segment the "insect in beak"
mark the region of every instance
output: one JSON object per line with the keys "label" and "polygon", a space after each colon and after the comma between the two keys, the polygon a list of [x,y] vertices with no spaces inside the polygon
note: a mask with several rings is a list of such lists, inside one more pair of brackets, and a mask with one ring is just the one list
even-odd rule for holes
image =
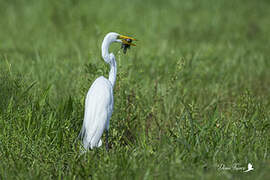
{"label": "insect in beak", "polygon": [[121,49],[123,49],[123,53],[126,54],[128,48],[129,50],[130,48],[130,47],[132,40],[130,39],[125,39],[127,40],[123,40],[121,45]]}
{"label": "insect in beak", "polygon": [[131,42],[134,41],[135,41],[137,40],[131,37],[120,35],[119,38],[120,39],[122,40],[121,49],[123,49],[124,54],[126,54],[128,48],[129,50],[130,48],[130,46],[137,46]]}

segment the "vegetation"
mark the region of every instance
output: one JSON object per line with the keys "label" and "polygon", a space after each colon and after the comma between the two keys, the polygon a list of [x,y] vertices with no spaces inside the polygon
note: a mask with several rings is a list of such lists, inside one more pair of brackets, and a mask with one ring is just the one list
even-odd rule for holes
{"label": "vegetation", "polygon": [[[270,25],[270,5],[268,0],[253,1],[249,0],[217,0],[199,1],[191,0],[109,1],[78,1],[74,0],[58,1],[16,0],[8,1],[1,0],[0,5],[0,164],[0,179],[130,179],[266,179],[270,177],[270,63],[269,59]],[[118,64],[117,82],[114,90],[115,104],[110,126],[110,151],[107,153],[104,146],[81,155],[80,144],[76,140],[83,122],[84,98],[92,82],[100,75],[108,76],[109,67],[101,58],[100,48],[104,35],[111,31],[138,38],[137,46],[129,50],[125,56],[121,51],[119,43],[112,46],[111,51],[115,53]],[[241,168],[246,169],[249,162],[253,164],[254,170],[245,174]]]}

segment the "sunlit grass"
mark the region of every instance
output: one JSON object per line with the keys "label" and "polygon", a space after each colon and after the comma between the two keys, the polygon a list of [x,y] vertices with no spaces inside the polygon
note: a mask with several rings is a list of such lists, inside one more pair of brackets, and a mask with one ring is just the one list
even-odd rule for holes
{"label": "sunlit grass", "polygon": [[[58,178],[77,179],[95,178],[100,179],[211,179],[265,179],[269,177],[270,117],[270,85],[269,41],[270,33],[268,1],[194,1],[78,1],[33,1],[0,1],[0,8],[0,179],[54,179]],[[110,136],[110,150],[108,154],[103,147],[82,155],[76,139],[82,126],[84,107],[84,98],[92,82],[100,75],[108,76],[109,67],[101,59],[100,47],[104,35],[111,31],[133,36],[140,40],[125,56],[120,50],[120,44],[115,44],[110,50],[116,54],[118,66],[117,80],[114,91],[115,101],[114,112],[111,119]],[[219,170],[222,164],[231,168],[235,165],[246,168],[250,161],[256,169],[248,174],[238,170]]]}

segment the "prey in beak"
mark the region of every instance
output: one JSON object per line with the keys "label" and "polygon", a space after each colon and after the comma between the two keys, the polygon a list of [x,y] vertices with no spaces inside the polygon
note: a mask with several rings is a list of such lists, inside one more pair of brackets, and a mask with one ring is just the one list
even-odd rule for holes
{"label": "prey in beak", "polygon": [[118,38],[121,39],[122,43],[121,46],[121,50],[122,48],[125,55],[127,51],[128,48],[129,50],[130,46],[137,46],[131,42],[134,41],[136,41],[136,39],[134,38],[122,35],[119,35]]}

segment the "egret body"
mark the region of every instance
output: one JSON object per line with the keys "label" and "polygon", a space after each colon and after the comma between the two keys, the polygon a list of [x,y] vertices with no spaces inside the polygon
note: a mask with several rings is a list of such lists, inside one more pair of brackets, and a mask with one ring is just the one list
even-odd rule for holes
{"label": "egret body", "polygon": [[114,42],[118,42],[125,46],[136,45],[131,43],[135,39],[127,36],[120,35],[117,33],[111,32],[106,35],[102,43],[102,48],[101,46],[102,53],[102,57],[106,63],[110,65],[109,79],[104,78],[106,77],[101,76],[96,79],[91,86],[87,94],[85,101],[85,110],[83,123],[81,131],[79,136],[82,140],[83,146],[85,150],[92,149],[95,147],[101,147],[102,143],[101,137],[105,129],[106,132],[106,148],[108,151],[108,133],[110,120],[113,110],[114,99],[113,96],[113,89],[115,84],[117,71],[117,65],[115,57],[113,53],[109,53],[109,49],[110,45]]}

